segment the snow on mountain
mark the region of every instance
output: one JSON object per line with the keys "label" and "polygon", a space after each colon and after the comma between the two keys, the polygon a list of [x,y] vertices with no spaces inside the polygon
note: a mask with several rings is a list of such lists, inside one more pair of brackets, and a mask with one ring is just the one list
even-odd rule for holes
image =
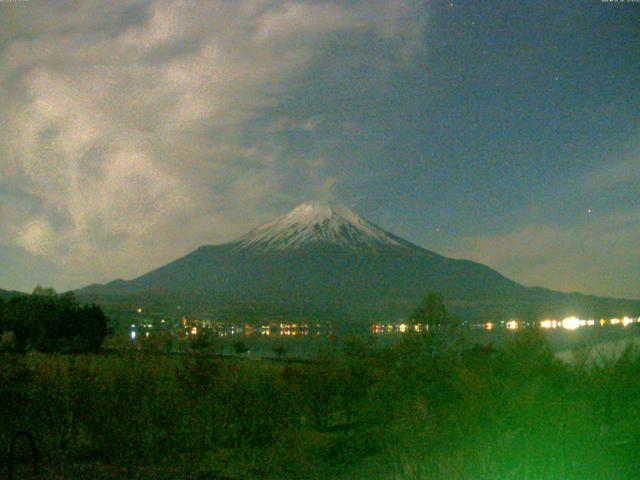
{"label": "snow on mountain", "polygon": [[386,246],[399,247],[406,247],[408,244],[373,224],[361,218],[355,213],[342,205],[316,201],[302,203],[287,214],[254,229],[234,242],[240,248],[254,248],[260,250],[281,250],[295,248],[314,243],[327,243],[355,249],[364,249],[373,250],[377,248]]}

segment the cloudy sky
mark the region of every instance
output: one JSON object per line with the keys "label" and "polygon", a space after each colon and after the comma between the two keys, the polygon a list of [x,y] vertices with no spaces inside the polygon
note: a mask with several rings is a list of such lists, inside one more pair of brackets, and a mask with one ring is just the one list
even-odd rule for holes
{"label": "cloudy sky", "polygon": [[329,1],[214,0],[210,1],[0,1],[0,288],[30,290],[39,283],[62,290],[119,278],[132,278],[201,246],[227,241],[309,199],[336,199],[385,228],[439,253],[482,261],[523,284],[640,299],[640,3],[607,3],[600,0],[519,2],[399,0]]}

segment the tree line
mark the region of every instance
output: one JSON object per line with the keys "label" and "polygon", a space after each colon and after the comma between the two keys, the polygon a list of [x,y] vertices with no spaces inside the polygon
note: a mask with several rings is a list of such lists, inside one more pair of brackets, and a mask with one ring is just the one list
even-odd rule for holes
{"label": "tree line", "polygon": [[72,292],[57,294],[53,289],[37,286],[31,295],[19,295],[5,302],[0,299],[0,351],[10,351],[17,352],[36,351],[46,353],[92,353],[98,351],[109,331],[109,320],[100,307],[96,305],[81,305]]}

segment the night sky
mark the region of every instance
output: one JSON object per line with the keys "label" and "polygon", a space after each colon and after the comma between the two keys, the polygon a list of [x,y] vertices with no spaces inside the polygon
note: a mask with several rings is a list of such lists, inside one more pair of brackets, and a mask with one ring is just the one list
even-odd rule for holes
{"label": "night sky", "polygon": [[30,290],[38,283],[62,290],[119,278],[132,278],[203,245],[227,241],[309,199],[335,199],[382,227],[435,252],[483,262],[518,282],[561,290],[640,299],[640,2],[564,1],[356,1],[350,2],[202,1],[57,2],[3,0],[0,9],[0,288]]}

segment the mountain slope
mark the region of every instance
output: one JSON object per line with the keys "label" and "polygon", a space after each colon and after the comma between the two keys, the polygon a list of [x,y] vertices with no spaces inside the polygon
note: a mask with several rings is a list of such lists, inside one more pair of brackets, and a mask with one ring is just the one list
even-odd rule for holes
{"label": "mountain slope", "polygon": [[4,301],[10,300],[11,298],[22,295],[26,295],[24,293],[16,291],[8,291],[0,289],[0,298]]}
{"label": "mountain slope", "polygon": [[206,311],[247,316],[256,315],[331,316],[349,323],[369,323],[408,314],[424,294],[430,291],[440,291],[454,312],[469,319],[521,317],[568,313],[618,314],[640,307],[640,302],[615,301],[525,287],[478,263],[447,258],[408,242],[359,217],[345,207],[317,202],[309,202],[227,244],[201,247],[188,255],[130,281],[119,280],[105,285],[93,285],[77,292],[81,297],[102,302],[153,302],[178,303]]}

